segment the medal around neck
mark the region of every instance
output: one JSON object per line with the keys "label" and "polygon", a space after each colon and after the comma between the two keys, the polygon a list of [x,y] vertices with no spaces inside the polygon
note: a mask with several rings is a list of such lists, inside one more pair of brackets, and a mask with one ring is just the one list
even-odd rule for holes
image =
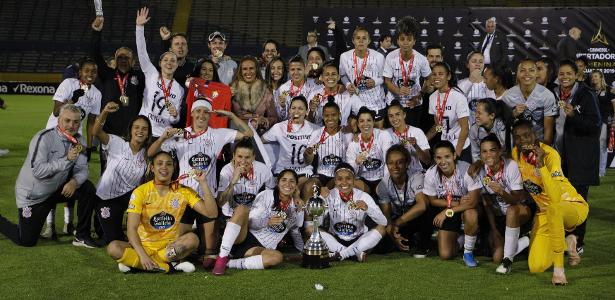
{"label": "medal around neck", "polygon": [[304,245],[302,266],[306,268],[317,269],[326,268],[330,266],[329,261],[329,250],[319,231],[319,218],[324,213],[327,206],[324,199],[320,196],[319,187],[314,184],[313,187],[314,194],[307,202],[304,207],[305,211],[313,217],[313,230],[311,236]]}

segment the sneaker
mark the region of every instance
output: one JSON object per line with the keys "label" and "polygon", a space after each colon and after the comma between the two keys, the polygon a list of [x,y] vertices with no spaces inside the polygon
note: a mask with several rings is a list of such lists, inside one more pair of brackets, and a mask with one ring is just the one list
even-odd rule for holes
{"label": "sneaker", "polygon": [[509,274],[511,271],[512,265],[512,261],[510,258],[506,257],[505,257],[502,261],[500,265],[496,268],[496,272],[500,274]]}
{"label": "sneaker", "polygon": [[172,266],[175,270],[184,272],[185,273],[191,273],[195,271],[196,269],[196,267],[191,263],[187,261],[182,261],[184,262],[176,263],[178,262],[171,263]]}
{"label": "sneaker", "polygon": [[215,262],[215,264],[212,271],[213,275],[218,275],[216,276],[224,275],[225,271],[227,267],[228,261],[230,260],[228,256],[223,256],[225,257],[218,257]]}
{"label": "sneaker", "polygon": [[343,259],[340,254],[339,252],[336,252],[331,255],[330,256],[330,261],[333,262],[338,262],[343,260]]}
{"label": "sneaker", "polygon": [[63,232],[65,234],[70,235],[74,235],[75,233],[75,229],[73,224],[71,223],[64,223]]}
{"label": "sneaker", "polygon": [[202,262],[202,266],[207,270],[209,270],[213,269],[214,266],[216,261],[216,257],[214,255],[213,257],[208,255],[209,256],[205,256]]}
{"label": "sneaker", "polygon": [[430,252],[429,249],[417,249],[417,250],[413,255],[414,258],[426,258]]}
{"label": "sneaker", "polygon": [[565,238],[568,248],[568,264],[571,266],[576,266],[580,263],[581,259],[577,251],[577,238],[574,234],[570,234]]}
{"label": "sneaker", "polygon": [[470,268],[477,267],[477,261],[476,261],[472,252],[468,252],[463,254],[463,259],[467,267],[472,267]]}
{"label": "sneaker", "polygon": [[91,237],[80,238],[76,237],[75,237],[72,242],[72,243],[74,246],[83,247],[91,249],[97,248],[99,247]]}
{"label": "sneaker", "polygon": [[360,252],[356,255],[356,257],[358,262],[366,262],[367,258],[367,253],[362,251]]}
{"label": "sneaker", "polygon": [[580,257],[584,252],[584,246],[581,246],[577,244],[577,253]]}
{"label": "sneaker", "polygon": [[46,223],[45,228],[41,233],[40,235],[42,238],[56,240],[58,239],[54,224],[47,224]]}
{"label": "sneaker", "polygon": [[131,271],[131,268],[127,266],[122,263],[118,263],[118,267],[119,271],[123,273],[127,273]]}

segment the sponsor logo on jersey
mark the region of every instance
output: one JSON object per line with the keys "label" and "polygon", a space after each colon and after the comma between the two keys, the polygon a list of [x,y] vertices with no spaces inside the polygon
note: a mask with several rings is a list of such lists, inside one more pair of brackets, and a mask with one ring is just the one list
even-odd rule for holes
{"label": "sponsor logo on jersey", "polygon": [[174,209],[178,209],[180,207],[180,203],[179,199],[172,199],[170,203],[170,206]]}
{"label": "sponsor logo on jersey", "polygon": [[542,188],[529,180],[527,180],[523,182],[523,185],[526,191],[531,194],[533,195],[537,195],[541,193],[542,192]]}
{"label": "sponsor logo on jersey", "polygon": [[342,159],[339,157],[333,154],[331,154],[322,158],[322,165],[325,166],[336,166],[342,162]]}
{"label": "sponsor logo on jersey", "polygon": [[211,158],[207,155],[200,152],[189,158],[188,162],[190,166],[194,169],[201,170],[205,170],[209,167],[211,163]]}
{"label": "sponsor logo on jersey", "polygon": [[255,195],[251,193],[243,192],[244,193],[235,194],[233,195],[233,199],[236,204],[242,205],[251,206],[256,196]]}
{"label": "sponsor logo on jersey", "polygon": [[358,228],[354,225],[349,223],[344,222],[340,222],[333,225],[335,231],[337,235],[342,236],[350,236],[354,234]]}
{"label": "sponsor logo on jersey", "polygon": [[175,217],[174,216],[163,211],[153,216],[150,219],[150,225],[154,228],[160,230],[165,230],[170,228],[174,225],[175,221]]}
{"label": "sponsor logo on jersey", "polygon": [[373,171],[379,169],[382,165],[382,161],[378,159],[373,159],[373,158],[364,161],[363,165],[367,171]]}

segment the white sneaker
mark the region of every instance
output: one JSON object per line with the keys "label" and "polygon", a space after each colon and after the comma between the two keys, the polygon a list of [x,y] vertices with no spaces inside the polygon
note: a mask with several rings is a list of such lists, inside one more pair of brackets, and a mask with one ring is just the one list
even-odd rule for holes
{"label": "white sneaker", "polygon": [[120,272],[125,273],[130,272],[131,270],[131,268],[127,266],[122,263],[118,263],[118,268]]}
{"label": "white sneaker", "polygon": [[46,224],[44,229],[43,230],[40,235],[41,237],[49,239],[52,237],[53,233],[53,228],[52,230],[53,225],[51,224]]}
{"label": "white sneaker", "polygon": [[358,263],[359,262],[365,262],[367,259],[367,253],[366,253],[362,251],[363,252],[360,252],[356,255]]}
{"label": "white sneaker", "polygon": [[11,152],[7,149],[0,149],[0,156],[4,156],[9,154],[7,153]]}
{"label": "white sneaker", "polygon": [[187,261],[183,261],[185,262],[177,263],[172,263],[174,269],[186,273],[191,273],[195,271],[196,269],[196,267],[191,263]]}

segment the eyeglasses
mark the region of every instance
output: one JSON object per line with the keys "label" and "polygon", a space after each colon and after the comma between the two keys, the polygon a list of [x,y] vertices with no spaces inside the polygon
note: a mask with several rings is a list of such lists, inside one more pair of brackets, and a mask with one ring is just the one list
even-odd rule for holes
{"label": "eyeglasses", "polygon": [[215,31],[209,35],[208,40],[209,42],[213,41],[214,38],[219,37],[224,41],[226,41],[226,38],[224,34],[218,31]]}

